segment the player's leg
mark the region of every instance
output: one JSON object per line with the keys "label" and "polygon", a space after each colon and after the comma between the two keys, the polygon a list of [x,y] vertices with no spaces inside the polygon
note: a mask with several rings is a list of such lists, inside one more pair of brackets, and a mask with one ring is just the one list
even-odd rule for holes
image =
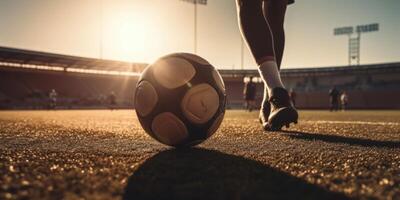
{"label": "player's leg", "polygon": [[[286,10],[288,4],[288,0],[263,0],[263,12],[265,20],[267,21],[270,27],[273,36],[275,56],[279,71],[282,61],[284,49],[285,41],[284,26],[284,22]],[[284,124],[288,125],[291,122],[297,122],[298,117],[297,112],[294,107],[292,100],[288,94],[286,90],[276,88],[275,94],[271,94],[270,100],[275,101],[275,103],[271,102],[273,106],[269,119],[269,123],[273,125],[277,124],[279,130],[279,125]]]}
{"label": "player's leg", "polygon": [[[257,63],[260,67],[259,71],[261,76],[264,81],[264,96],[263,101],[260,112],[260,122],[266,127],[270,111],[270,105],[268,101],[268,88],[266,80],[270,81],[269,85],[273,88],[273,85],[282,86],[281,82],[278,75],[277,68],[275,60],[275,55],[273,47],[273,41],[272,34],[270,30],[269,26],[264,17],[262,9],[262,0],[236,0],[237,5],[238,17],[239,24],[242,35],[248,46],[253,56]],[[270,65],[264,66],[261,70],[261,65],[265,62]],[[266,78],[267,74],[268,75],[273,78]],[[267,71],[272,71],[271,73],[267,73]]]}
{"label": "player's leg", "polygon": [[[264,98],[260,115],[260,121],[262,122],[265,129],[276,130],[280,129],[283,125],[287,125],[291,122],[297,122],[297,112],[291,104],[288,93],[285,89],[281,80],[275,56],[273,38],[270,27],[267,20],[265,20],[261,0],[237,0],[237,6],[240,26],[242,34],[246,41],[254,58],[259,66],[259,72],[264,82],[264,86],[266,89],[264,92]],[[270,102],[273,108],[270,112]],[[267,99],[267,93],[271,96]],[[286,2],[288,0],[282,0]]]}
{"label": "player's leg", "polygon": [[236,0],[237,4],[238,19],[241,32],[254,58],[259,65],[265,61],[270,60],[275,61],[275,56],[273,46],[273,40],[269,25],[266,22],[262,10],[262,0]]}
{"label": "player's leg", "polygon": [[276,60],[279,70],[281,67],[285,43],[284,22],[287,5],[288,4],[287,0],[264,0],[263,3],[263,12],[265,20],[267,20],[270,26],[271,31],[273,36],[274,48]]}

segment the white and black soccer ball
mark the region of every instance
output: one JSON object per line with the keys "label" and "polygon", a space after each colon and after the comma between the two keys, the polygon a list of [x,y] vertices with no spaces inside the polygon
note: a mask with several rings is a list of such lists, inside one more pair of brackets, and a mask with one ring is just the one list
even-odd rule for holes
{"label": "white and black soccer ball", "polygon": [[217,70],[207,61],[199,56],[187,53],[174,53],[162,57],[145,69],[138,81],[135,94],[135,108],[139,121],[146,132],[155,139],[164,144],[177,147],[184,146],[191,146],[199,144],[214,134],[220,125],[224,117],[226,100],[225,86],[221,77]]}

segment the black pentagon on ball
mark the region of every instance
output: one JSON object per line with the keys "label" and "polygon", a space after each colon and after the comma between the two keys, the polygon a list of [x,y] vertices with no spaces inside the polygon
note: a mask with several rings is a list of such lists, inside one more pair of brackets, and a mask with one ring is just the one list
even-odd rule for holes
{"label": "black pentagon on ball", "polygon": [[205,60],[197,55],[186,53],[175,53],[161,57],[155,62],[146,67],[138,81],[135,93],[135,109],[140,123],[146,132],[153,138],[162,143],[170,146],[181,147],[197,145],[205,140],[213,134],[218,128],[224,116],[226,100],[226,95],[223,81],[217,70]]}

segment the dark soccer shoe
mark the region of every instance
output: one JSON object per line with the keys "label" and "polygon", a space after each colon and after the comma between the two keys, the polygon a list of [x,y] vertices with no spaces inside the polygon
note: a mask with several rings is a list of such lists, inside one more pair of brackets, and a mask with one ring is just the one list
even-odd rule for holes
{"label": "dark soccer shoe", "polygon": [[266,130],[275,131],[279,131],[284,125],[289,128],[290,123],[297,123],[298,118],[298,114],[290,99],[288,92],[283,88],[281,88],[277,87],[272,90],[272,93],[269,99],[270,104],[271,106],[271,110],[270,114],[268,118],[268,122],[264,128]]}

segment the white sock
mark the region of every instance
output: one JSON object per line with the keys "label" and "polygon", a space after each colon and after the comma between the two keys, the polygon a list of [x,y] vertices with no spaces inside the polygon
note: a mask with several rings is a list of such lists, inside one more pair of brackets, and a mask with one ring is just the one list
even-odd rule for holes
{"label": "white sock", "polygon": [[[266,88],[269,95],[270,97],[272,89],[278,87],[284,88],[284,86],[281,80],[280,75],[276,61],[264,61],[259,67],[259,71],[260,75],[264,82],[265,87],[263,88]],[[266,92],[265,90],[264,93]]]}

